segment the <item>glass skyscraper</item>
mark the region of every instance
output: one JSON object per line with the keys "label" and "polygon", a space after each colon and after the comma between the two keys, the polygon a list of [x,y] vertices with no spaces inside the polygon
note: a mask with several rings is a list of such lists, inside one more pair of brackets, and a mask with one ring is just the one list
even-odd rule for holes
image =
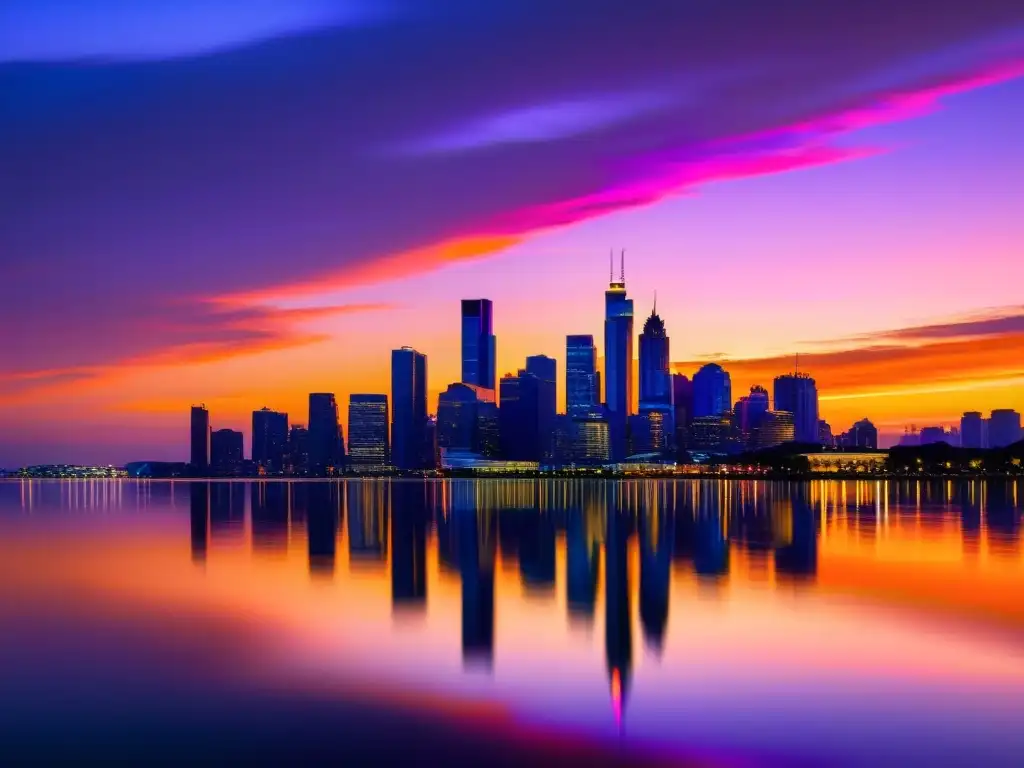
{"label": "glass skyscraper", "polygon": [[210,426],[209,413],[203,404],[191,407],[190,434],[190,463],[194,471],[201,473],[208,472],[210,465]]}
{"label": "glass skyscraper", "polygon": [[535,355],[526,357],[526,372],[535,376],[538,380],[539,420],[539,435],[542,451],[542,459],[551,459],[554,451],[554,436],[555,418],[557,414],[557,363],[555,359],[542,355]]}
{"label": "glass skyscraper", "polygon": [[253,462],[266,469],[273,471],[282,471],[288,439],[288,414],[276,412],[265,407],[252,413],[252,448],[251,455]]}
{"label": "glass skyscraper", "polygon": [[818,443],[818,396],[815,380],[805,373],[794,373],[776,377],[774,381],[774,407],[776,411],[787,411],[793,413],[795,441],[805,443]]}
{"label": "glass skyscraper", "polygon": [[392,351],[391,376],[392,427],[391,434],[392,462],[397,469],[418,469],[426,467],[430,461],[427,445],[427,375],[426,356],[408,346]]}
{"label": "glass skyscraper", "polygon": [[731,377],[720,365],[713,363],[708,363],[698,370],[692,379],[693,407],[691,419],[698,418],[719,416],[729,410],[732,403],[731,398]]}
{"label": "glass skyscraper", "polygon": [[496,341],[493,332],[492,303],[489,299],[462,300],[462,382],[493,390],[496,385]]}
{"label": "glass skyscraper", "polygon": [[499,381],[500,402],[499,411],[499,436],[502,458],[517,461],[541,461],[543,454],[543,445],[541,433],[541,407],[540,402],[541,382],[536,376],[521,369],[516,376],[508,374]]}
{"label": "glass skyscraper", "polygon": [[382,470],[390,465],[390,455],[388,433],[388,397],[383,394],[354,394],[350,396],[348,411],[348,459],[353,469]]}
{"label": "glass skyscraper", "polygon": [[613,459],[618,460],[624,456],[626,445],[626,422],[632,408],[633,396],[633,350],[634,346],[633,321],[633,301],[627,297],[624,276],[624,258],[623,254],[618,282],[612,279],[605,294],[606,313],[604,331],[605,401],[609,414],[609,425],[611,434]]}
{"label": "glass skyscraper", "polygon": [[339,422],[337,403],[333,393],[310,393],[309,398],[308,443],[309,469],[315,475],[324,475],[329,468],[338,467],[343,463],[344,453]]}
{"label": "glass skyscraper", "polygon": [[571,416],[580,413],[588,413],[601,402],[600,383],[597,371],[597,351],[592,335],[567,335],[566,340],[566,367],[565,371],[566,413]]}
{"label": "glass skyscraper", "polygon": [[670,355],[669,341],[663,320],[657,314],[655,308],[645,322],[644,328],[639,338],[639,411],[644,422],[640,431],[643,435],[631,436],[632,450],[635,454],[670,450],[674,439],[673,385],[669,367]]}

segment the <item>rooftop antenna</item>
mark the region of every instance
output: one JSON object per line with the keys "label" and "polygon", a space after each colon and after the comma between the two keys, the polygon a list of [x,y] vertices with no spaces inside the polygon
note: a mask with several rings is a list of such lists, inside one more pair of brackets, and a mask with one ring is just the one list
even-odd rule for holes
{"label": "rooftop antenna", "polygon": [[620,279],[620,282],[624,282],[624,261],[625,249],[621,249],[621,254]]}
{"label": "rooftop antenna", "polygon": [[652,311],[652,315],[656,315],[657,293],[656,289],[654,292],[654,302]]}
{"label": "rooftop antenna", "polygon": [[609,249],[609,283],[614,282],[613,271],[613,257],[614,259],[613,249]]}
{"label": "rooftop antenna", "polygon": [[799,352],[795,353],[795,374],[799,373]]}

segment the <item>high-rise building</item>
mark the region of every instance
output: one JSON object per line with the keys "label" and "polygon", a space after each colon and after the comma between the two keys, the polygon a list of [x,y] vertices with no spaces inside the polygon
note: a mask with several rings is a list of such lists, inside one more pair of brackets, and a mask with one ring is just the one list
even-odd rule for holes
{"label": "high-rise building", "polygon": [[266,470],[273,471],[283,471],[284,462],[288,439],[288,414],[277,412],[265,407],[252,413],[252,444],[251,457],[253,462]]}
{"label": "high-rise building", "polygon": [[208,472],[210,465],[210,426],[209,413],[204,405],[195,405],[191,407],[190,432],[190,463],[194,472],[201,474]]}
{"label": "high-rise building", "polygon": [[535,355],[526,357],[526,372],[536,377],[538,381],[538,395],[540,414],[539,435],[542,451],[541,460],[548,460],[553,457],[554,447],[554,430],[557,411],[557,364],[555,359],[542,355]]}
{"label": "high-rise building", "polygon": [[304,424],[292,424],[288,435],[287,464],[291,467],[291,471],[296,474],[306,474],[310,471],[309,452],[309,432]]}
{"label": "high-rise building", "polygon": [[734,453],[740,446],[739,439],[732,421],[732,413],[728,410],[716,416],[704,416],[696,417],[691,421],[689,436],[689,451],[724,454]]}
{"label": "high-rise building", "polygon": [[336,400],[333,393],[310,393],[309,398],[308,442],[309,460],[309,468],[312,474],[321,476],[343,464],[344,454]]}
{"label": "high-rise building", "polygon": [[473,451],[485,458],[498,458],[500,454],[500,415],[498,406],[494,401],[478,402],[476,417],[476,431]]}
{"label": "high-rise building", "polygon": [[670,451],[675,443],[673,388],[672,378],[669,367],[670,355],[670,343],[663,320],[656,314],[656,304],[646,321],[639,339],[639,411],[643,421],[637,425],[640,435],[631,436],[632,453],[652,453]]}
{"label": "high-rise building", "polygon": [[392,350],[391,376],[392,436],[391,448],[393,465],[399,469],[418,469],[433,465],[427,445],[427,373],[426,356],[409,347]]}
{"label": "high-rise building", "polygon": [[806,374],[798,372],[777,377],[774,381],[774,406],[776,411],[787,411],[793,413],[795,432],[795,441],[803,443],[818,443],[818,395],[815,380]]}
{"label": "high-rise building", "polygon": [[601,403],[600,381],[597,369],[597,351],[592,335],[567,335],[566,340],[566,371],[565,375],[566,395],[566,413],[571,416],[577,413],[587,413]]}
{"label": "high-rise building", "polygon": [[462,300],[462,382],[493,390],[496,385],[496,341],[493,332],[492,301],[486,299]]}
{"label": "high-rise building", "polygon": [[835,441],[830,424],[824,420],[819,420],[818,435],[818,440],[823,446],[830,447],[834,447]]}
{"label": "high-rise building", "polygon": [[588,412],[578,412],[570,417],[569,434],[569,454],[568,459],[571,463],[581,465],[599,465],[608,463],[611,459],[611,443],[608,414],[604,406],[599,405]]}
{"label": "high-rise building", "polygon": [[961,419],[960,429],[962,446],[966,448],[983,448],[987,447],[986,422],[981,412],[965,412]]}
{"label": "high-rise building", "polygon": [[348,460],[351,467],[358,470],[382,470],[390,466],[389,432],[388,427],[388,399],[386,394],[352,394],[349,399],[348,414]]}
{"label": "high-rise building", "polygon": [[676,449],[683,450],[687,447],[689,426],[693,410],[693,388],[692,383],[688,377],[682,374],[672,374],[675,436]]}
{"label": "high-rise building", "polygon": [[732,405],[731,392],[731,379],[729,373],[716,363],[708,363],[700,368],[695,374],[692,381],[693,405],[691,419],[707,417],[717,417],[728,411]]}
{"label": "high-rise building", "polygon": [[230,474],[236,472],[241,466],[243,459],[243,449],[244,437],[242,432],[229,429],[221,429],[212,432],[210,444],[211,448],[211,454],[210,465],[219,474]]}
{"label": "high-rise building", "polygon": [[837,442],[842,449],[877,449],[878,443],[878,431],[871,421],[865,418],[853,424],[850,429],[839,437]]}
{"label": "high-rise building", "polygon": [[795,427],[793,414],[787,411],[765,411],[761,416],[757,427],[754,433],[754,441],[753,446],[758,449],[764,449],[794,441]]}
{"label": "high-rise building", "polygon": [[507,374],[499,381],[500,404],[499,411],[499,437],[502,457],[507,460],[522,461],[542,461],[543,447],[540,429],[541,425],[540,381],[536,376],[521,369],[517,375]]}
{"label": "high-rise building", "polygon": [[1021,416],[1017,411],[1010,409],[997,409],[992,411],[988,423],[989,447],[994,448],[1005,447],[1021,440]]}
{"label": "high-rise building", "polygon": [[443,392],[439,394],[437,412],[437,439],[438,447],[450,451],[476,451],[478,444],[478,425],[481,407],[485,403],[493,404],[494,394],[493,390],[464,383],[453,383]]}
{"label": "high-rise building", "polygon": [[768,391],[763,386],[753,385],[748,393],[737,400],[733,409],[734,419],[741,440],[745,446],[750,447],[756,443],[756,433],[765,414],[769,409],[770,404]]}
{"label": "high-rise building", "polygon": [[619,279],[615,281],[611,273],[609,287],[605,294],[604,359],[605,372],[604,376],[605,400],[609,415],[613,459],[618,460],[624,456],[626,448],[626,421],[632,411],[633,395],[633,357],[634,338],[633,329],[633,301],[627,297],[624,275],[624,255],[623,251]]}

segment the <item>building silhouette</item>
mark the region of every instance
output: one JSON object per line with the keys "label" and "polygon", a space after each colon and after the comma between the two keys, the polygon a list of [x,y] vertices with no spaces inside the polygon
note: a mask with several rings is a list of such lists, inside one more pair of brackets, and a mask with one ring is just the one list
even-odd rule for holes
{"label": "building silhouette", "polygon": [[462,382],[493,390],[496,385],[496,341],[493,331],[492,302],[487,299],[462,300]]}
{"label": "building silhouette", "polygon": [[796,441],[803,443],[817,443],[819,415],[818,408],[818,395],[815,380],[806,374],[799,372],[776,377],[774,381],[774,406],[776,411],[787,411],[793,414]]}
{"label": "building silhouette", "polygon": [[212,432],[210,442],[210,464],[213,470],[221,474],[230,474],[238,471],[243,461],[243,453],[244,437],[242,432],[229,429],[220,429]]}
{"label": "building silhouette", "polygon": [[353,469],[360,470],[379,471],[389,467],[391,463],[388,423],[388,399],[386,394],[352,394],[349,399],[348,414],[348,462]]}
{"label": "building silhouette", "polygon": [[750,388],[749,394],[741,397],[736,402],[733,409],[734,420],[740,441],[747,447],[754,446],[756,433],[765,414],[770,409],[770,400],[768,391],[763,386],[755,385]]}
{"label": "building silhouette", "polygon": [[195,405],[191,407],[190,430],[190,463],[194,472],[198,474],[206,474],[210,468],[210,424],[209,413],[204,405]]}
{"label": "building silhouette", "polygon": [[207,556],[209,541],[210,484],[206,482],[193,482],[188,484],[190,496],[190,548],[192,561],[197,564],[205,563]]}
{"label": "building silhouette", "polygon": [[439,394],[437,412],[437,443],[439,448],[446,451],[478,452],[485,456],[485,450],[492,454],[497,453],[498,426],[492,423],[498,416],[497,408],[493,405],[494,390],[463,383],[453,383],[445,391]]}
{"label": "building silhouette", "polygon": [[574,509],[569,511],[566,534],[566,583],[568,612],[572,615],[592,622],[595,612],[600,560],[599,531],[592,530],[591,521],[586,511],[582,509]]}
{"label": "building silhouette", "polygon": [[997,409],[992,411],[988,423],[989,447],[994,448],[1005,447],[1021,440],[1021,417],[1017,411],[1010,409]]}
{"label": "building silhouette", "polygon": [[254,463],[268,471],[283,471],[288,439],[288,414],[277,412],[265,407],[252,413],[252,444],[251,457]]}
{"label": "building silhouette", "polygon": [[673,402],[673,417],[675,429],[675,442],[677,449],[684,450],[688,444],[689,425],[693,415],[693,386],[691,380],[683,374],[672,374]]}
{"label": "building silhouette", "polygon": [[624,275],[624,251],[620,265],[620,274],[617,282],[610,273],[609,287],[605,293],[604,358],[605,373],[604,377],[605,401],[608,411],[612,456],[616,460],[623,458],[626,450],[626,424],[633,407],[633,361],[634,357],[633,302],[627,296]]}
{"label": "building silhouette", "polygon": [[526,372],[536,377],[538,381],[539,437],[541,448],[541,460],[551,460],[554,450],[554,438],[555,418],[557,414],[557,363],[555,359],[542,355],[535,355],[526,357]]}
{"label": "building silhouette", "polygon": [[337,405],[334,393],[310,393],[309,398],[308,443],[309,469],[312,474],[322,476],[343,465],[344,453]]}
{"label": "building silhouette", "polygon": [[841,435],[838,440],[839,446],[846,449],[877,449],[878,443],[878,431],[874,424],[869,420],[865,418],[853,424],[849,430]]}
{"label": "building silhouette", "polygon": [[693,407],[690,419],[720,416],[729,410],[732,403],[731,392],[731,379],[729,373],[716,363],[708,363],[700,368],[694,375],[692,382],[692,389]]}
{"label": "building silhouette", "polygon": [[392,462],[396,468],[404,470],[419,469],[433,465],[427,443],[427,371],[426,356],[409,347],[392,350],[391,375],[391,393],[392,415],[391,444]]}
{"label": "building silhouette", "polygon": [[311,575],[332,576],[335,570],[337,537],[339,526],[339,508],[338,485],[334,483],[307,483],[302,485],[307,497],[306,517],[309,568]]}
{"label": "building silhouette", "polygon": [[566,363],[565,374],[566,412],[569,416],[588,412],[601,403],[600,378],[597,368],[597,351],[592,335],[567,335],[566,340]]}
{"label": "building silhouette", "polygon": [[309,436],[308,429],[303,424],[293,424],[289,430],[287,456],[287,462],[295,473],[303,474],[309,472]]}
{"label": "building silhouette", "polygon": [[537,377],[522,368],[516,375],[506,374],[499,382],[500,401],[499,408],[499,435],[502,457],[507,460],[520,461],[542,461],[543,447],[541,432],[541,407],[540,402],[541,382]]}
{"label": "building silhouette", "polygon": [[639,339],[639,415],[642,422],[637,425],[643,436],[631,435],[632,440],[631,453],[667,452],[673,448],[675,435],[674,420],[673,385],[670,369],[670,343],[663,320],[656,314],[656,304],[646,321]]}
{"label": "building silhouette", "polygon": [[961,445],[965,448],[988,448],[987,431],[987,423],[981,412],[965,412],[961,419],[960,427]]}
{"label": "building silhouette", "polygon": [[668,620],[671,568],[675,535],[672,516],[654,506],[647,509],[641,519],[640,542],[640,584],[639,595],[641,623],[646,644],[660,655],[663,649]]}

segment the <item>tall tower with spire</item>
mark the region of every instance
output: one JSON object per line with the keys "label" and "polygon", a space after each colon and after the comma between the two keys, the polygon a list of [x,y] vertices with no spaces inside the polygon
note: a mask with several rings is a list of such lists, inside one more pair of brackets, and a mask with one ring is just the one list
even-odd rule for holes
{"label": "tall tower with spire", "polygon": [[634,386],[633,375],[634,342],[633,325],[633,301],[627,297],[624,274],[624,249],[620,255],[620,273],[617,282],[613,274],[613,255],[610,253],[610,283],[605,295],[606,305],[604,349],[604,372],[605,402],[608,410],[612,458],[617,461],[624,457],[626,450],[626,424],[632,408]]}

